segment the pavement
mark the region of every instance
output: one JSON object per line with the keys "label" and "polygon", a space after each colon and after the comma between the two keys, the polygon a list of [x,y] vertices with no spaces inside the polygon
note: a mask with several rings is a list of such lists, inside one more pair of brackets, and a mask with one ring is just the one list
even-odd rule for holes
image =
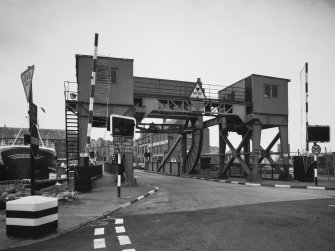
{"label": "pavement", "polygon": [[117,187],[115,181],[115,176],[108,173],[104,172],[102,177],[93,181],[92,184],[92,188],[90,192],[80,193],[78,195],[79,199],[68,203],[59,203],[58,212],[58,226],[57,231],[37,239],[25,239],[9,237],[6,234],[6,216],[5,211],[0,211],[0,249],[7,249],[15,247],[24,246],[58,237],[59,236],[74,230],[94,220],[126,207],[152,194],[158,190],[158,188],[147,184],[142,184],[138,182],[136,187],[121,186],[121,196],[118,198]]}

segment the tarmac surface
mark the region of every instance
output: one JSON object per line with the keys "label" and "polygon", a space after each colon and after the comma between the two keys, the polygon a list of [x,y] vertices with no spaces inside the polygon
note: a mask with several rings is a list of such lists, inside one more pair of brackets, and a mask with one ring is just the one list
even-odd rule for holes
{"label": "tarmac surface", "polygon": [[135,187],[122,186],[120,199],[118,196],[115,180],[115,176],[108,173],[104,172],[102,177],[92,182],[92,188],[90,192],[80,193],[78,195],[79,199],[65,204],[59,202],[58,211],[58,226],[57,231],[43,237],[36,239],[27,239],[8,237],[6,234],[6,215],[5,211],[0,211],[0,250],[16,247],[28,245],[53,238],[76,229],[81,226],[110,212],[116,211],[124,207],[128,206],[137,201],[140,195],[142,199],[151,194],[155,191],[155,187],[145,184],[140,183]]}
{"label": "tarmac surface", "polygon": [[[5,249],[32,244],[38,242],[47,240],[69,232],[93,220],[131,205],[137,201],[143,199],[157,191],[158,188],[148,184],[144,184],[138,181],[138,186],[134,187],[123,186],[121,189],[121,197],[117,197],[117,189],[115,181],[115,176],[108,173],[104,172],[102,177],[92,182],[92,188],[90,192],[82,193],[78,193],[79,199],[69,203],[59,204],[58,213],[58,227],[57,231],[39,239],[26,239],[7,237],[6,232],[6,216],[5,211],[0,211],[0,249]],[[209,177],[189,176],[180,177],[183,178],[191,178],[206,179],[212,181],[245,185],[254,185],[271,186],[280,188],[283,185],[290,188],[311,189],[318,189],[335,190],[335,176],[318,176],[318,186],[314,186],[314,182],[300,182],[295,180],[287,181],[261,180],[263,181],[253,183],[241,178],[231,178],[227,180],[210,179]],[[134,174],[136,179],[136,171]]]}

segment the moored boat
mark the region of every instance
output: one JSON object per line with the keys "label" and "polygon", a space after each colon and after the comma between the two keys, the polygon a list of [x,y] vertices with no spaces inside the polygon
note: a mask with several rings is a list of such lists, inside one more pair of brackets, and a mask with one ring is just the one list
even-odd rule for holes
{"label": "moored boat", "polygon": [[[30,179],[31,175],[30,158],[30,145],[4,145],[0,147],[0,180]],[[49,169],[56,168],[56,152],[54,148],[50,147],[40,146],[39,148],[38,155],[34,157],[35,178],[49,178]]]}

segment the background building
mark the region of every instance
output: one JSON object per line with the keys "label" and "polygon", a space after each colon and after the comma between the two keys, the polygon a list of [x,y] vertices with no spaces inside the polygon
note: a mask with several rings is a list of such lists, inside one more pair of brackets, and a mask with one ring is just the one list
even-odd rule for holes
{"label": "background building", "polygon": [[[139,138],[135,140],[134,145],[134,159],[136,163],[145,163],[146,157],[150,153],[150,161],[159,163],[163,160],[170,150],[176,141],[180,134],[141,134]],[[202,150],[202,154],[210,153],[209,131],[208,127],[204,129],[204,134]],[[181,162],[181,143],[178,144],[167,162]],[[192,145],[192,135],[188,133],[187,138],[187,153]],[[171,120],[170,123],[179,123],[179,121],[175,120]]]}

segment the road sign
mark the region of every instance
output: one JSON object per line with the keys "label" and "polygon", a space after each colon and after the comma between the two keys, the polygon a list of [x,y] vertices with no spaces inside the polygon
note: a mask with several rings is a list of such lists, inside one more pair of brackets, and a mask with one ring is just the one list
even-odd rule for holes
{"label": "road sign", "polygon": [[191,100],[191,111],[196,112],[204,112],[205,103],[202,101]]}
{"label": "road sign", "polygon": [[321,150],[321,148],[318,144],[314,144],[312,147],[312,153],[316,155],[320,154]]}
{"label": "road sign", "polygon": [[206,98],[204,93],[200,84],[202,82],[198,81],[195,85],[195,86],[192,92],[191,93],[190,98],[195,98],[204,99]]}
{"label": "road sign", "polygon": [[330,140],[330,127],[328,126],[319,126],[321,125],[313,126],[309,125],[307,128],[308,142],[329,142]]}
{"label": "road sign", "polygon": [[28,69],[26,70],[21,74],[21,78],[24,89],[26,95],[27,101],[28,102],[32,101],[32,81],[34,70],[34,65],[32,66],[28,66]]}
{"label": "road sign", "polygon": [[129,136],[133,137],[134,135],[134,130],[136,121],[135,118],[131,117],[118,115],[117,114],[113,114],[110,116],[111,134],[114,136]]}
{"label": "road sign", "polygon": [[133,153],[133,137],[125,136],[114,136],[113,142],[114,146],[114,153],[117,154],[129,153]]}

